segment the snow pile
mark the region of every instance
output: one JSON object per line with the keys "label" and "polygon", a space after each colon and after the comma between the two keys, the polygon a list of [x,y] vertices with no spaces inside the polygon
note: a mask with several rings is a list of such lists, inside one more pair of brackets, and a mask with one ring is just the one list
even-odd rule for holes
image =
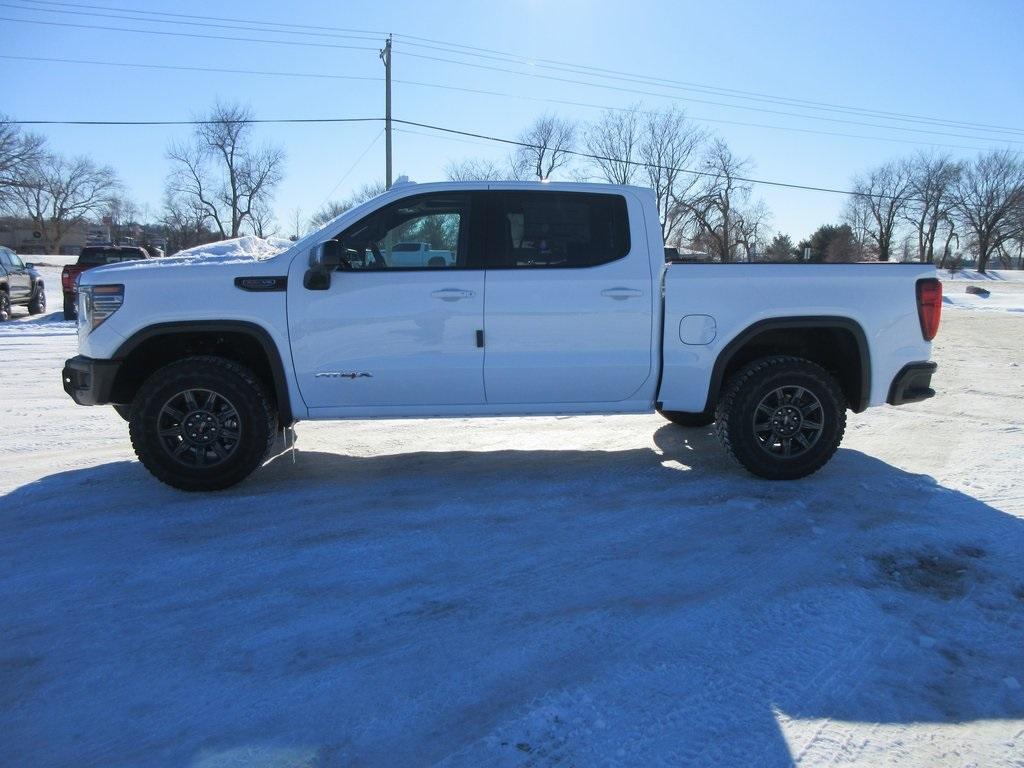
{"label": "snow pile", "polygon": [[1003,312],[1024,313],[1024,292],[1002,293],[993,292],[990,296],[986,297],[962,292],[950,293],[946,292],[943,297],[943,303],[947,306],[960,309]]}
{"label": "snow pile", "polygon": [[[1024,270],[990,270],[984,274],[974,270],[961,270],[951,273],[947,270],[941,270],[937,273],[943,284],[943,303],[948,307],[963,310],[973,310],[1018,313],[1024,313]],[[966,291],[973,283],[989,292],[990,296],[982,296],[969,293]]]}
{"label": "snow pile", "polygon": [[248,235],[240,237],[202,245],[179,251],[173,256],[177,258],[181,257],[196,258],[218,257],[222,259],[233,258],[249,260],[261,260],[269,258],[282,252],[291,246],[292,242],[286,239],[276,237],[264,238]]}

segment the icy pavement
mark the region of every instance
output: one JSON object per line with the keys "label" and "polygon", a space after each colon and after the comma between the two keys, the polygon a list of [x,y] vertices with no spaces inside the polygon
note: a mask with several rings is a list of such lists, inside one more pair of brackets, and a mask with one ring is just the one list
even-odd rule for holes
{"label": "icy pavement", "polygon": [[728,463],[708,430],[685,430],[652,416],[300,424],[296,463],[284,454],[232,491],[196,497],[155,483],[131,456],[125,424],[108,408],[76,408],[60,389],[59,366],[74,350],[73,328],[53,315],[33,319],[0,325],[3,439],[0,476],[0,764],[16,766],[527,766],[778,765],[1019,766],[1024,752],[1024,357],[1021,314],[947,311],[937,345],[939,397],[924,403],[852,416],[844,447],[825,471],[795,484],[759,482]]}

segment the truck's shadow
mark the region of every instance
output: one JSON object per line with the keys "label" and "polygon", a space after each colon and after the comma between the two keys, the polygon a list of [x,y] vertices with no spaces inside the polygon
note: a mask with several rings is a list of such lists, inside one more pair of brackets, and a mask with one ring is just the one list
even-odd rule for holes
{"label": "truck's shadow", "polygon": [[[121,462],[47,477],[3,496],[0,523],[0,728],[9,765],[281,764],[348,765],[497,764],[784,765],[829,723],[874,723],[876,743],[888,725],[1024,718],[1024,579],[1024,521],[853,450],[842,450],[826,471],[799,483],[771,484],[750,478],[728,465],[706,432],[668,427],[656,433],[657,451],[444,451],[361,458],[302,451],[273,461],[244,486],[219,495],[186,495],[160,487],[135,463]],[[863,737],[835,748],[851,757],[874,744]],[[1010,754],[1018,727],[1008,727],[1003,743]]]}

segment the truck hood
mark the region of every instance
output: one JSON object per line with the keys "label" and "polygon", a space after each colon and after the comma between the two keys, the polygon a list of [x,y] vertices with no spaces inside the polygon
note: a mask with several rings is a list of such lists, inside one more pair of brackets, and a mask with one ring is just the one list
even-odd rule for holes
{"label": "truck hood", "polygon": [[203,275],[210,275],[212,271],[230,270],[233,274],[253,274],[269,266],[268,262],[289,249],[294,243],[278,238],[265,239],[249,236],[205,245],[179,252],[174,256],[98,266],[83,272],[79,282],[83,284],[98,284],[110,282],[132,282],[151,278],[164,279],[181,276],[201,268]]}

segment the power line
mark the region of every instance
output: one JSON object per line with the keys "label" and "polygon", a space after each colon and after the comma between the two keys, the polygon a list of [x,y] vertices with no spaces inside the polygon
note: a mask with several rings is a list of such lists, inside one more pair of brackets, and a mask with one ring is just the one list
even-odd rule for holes
{"label": "power line", "polygon": [[[825,187],[734,176],[735,180],[753,184],[845,195],[886,199],[897,199],[915,202],[925,202],[916,199],[876,193],[869,193]],[[657,164],[612,157],[572,150],[560,150],[569,155],[594,160],[623,163],[639,167],[674,171],[700,177],[719,177],[716,173],[671,166],[661,166]],[[454,129],[413,121],[394,118],[395,123],[422,128],[472,138],[490,141],[518,147],[540,149],[540,146],[521,141]]]}
{"label": "power line", "polygon": [[322,73],[273,71],[210,67],[119,62],[65,58],[9,55],[0,53],[0,59],[5,59],[35,62],[47,62],[106,66],[154,70],[163,70],[270,76],[301,78],[311,78],[376,82],[383,82],[383,77],[356,76]]}
{"label": "power line", "polygon": [[302,41],[288,41],[259,38],[249,38],[166,31],[78,24],[73,23],[4,17],[0,17],[0,21],[8,21],[20,23],[106,31],[127,32],[143,34],[228,41],[255,42],[283,45],[339,49],[377,51],[376,47],[333,44]]}
{"label": "power line", "polygon": [[383,129],[377,132],[369,144],[327,194],[321,203],[319,207],[323,207],[334,193],[351,174],[373,147],[384,133]]}
{"label": "power line", "polygon": [[[749,177],[735,176],[735,180],[753,184],[844,195],[888,199],[899,199],[914,202],[925,202],[914,198],[903,198],[891,195],[777,181]],[[211,124],[219,121],[207,120],[151,121],[70,121],[48,120],[14,120],[10,123],[22,125],[97,125],[120,126],[189,125]],[[448,134],[524,148],[538,149],[542,146],[526,142],[397,118],[391,118],[394,123],[431,130]],[[561,150],[564,154],[593,160],[622,163],[644,168],[668,170],[701,177],[718,177],[715,173],[671,166],[661,166],[657,164],[623,158],[617,158],[572,150]],[[236,122],[257,124],[292,123],[328,123],[383,122],[383,117],[362,118],[280,118],[270,119],[250,118]]]}
{"label": "power line", "polygon": [[[76,58],[61,58],[46,56],[19,56],[0,53],[0,58],[36,62],[41,61],[133,69],[216,73],[220,74],[358,81],[380,83],[384,78],[307,72],[284,72],[261,70],[245,70],[210,67],[187,67],[176,65],[155,65],[144,63]],[[862,139],[869,141],[884,141],[908,144],[915,146],[931,146],[976,152],[983,151],[985,147],[929,141],[921,141],[890,136],[871,136],[855,133],[846,133],[788,126],[704,117],[687,114],[687,119],[700,123],[708,123],[827,136]],[[581,107],[586,109],[619,112],[630,112],[632,108],[538,96],[528,96],[516,93],[425,82],[416,80],[394,80],[397,84],[524,100]],[[649,110],[639,110],[642,115],[662,115],[666,113]],[[1021,151],[1011,151],[1017,154]]]}
{"label": "power line", "polygon": [[0,2],[0,7],[29,11],[35,13],[47,13],[119,19],[152,24],[160,23],[202,27],[207,28],[262,32],[275,31],[287,34],[320,37],[330,37],[340,39],[369,40],[377,40],[374,36],[315,32],[276,30],[269,30],[251,26],[212,24],[208,22],[198,22],[175,19],[153,19],[137,15],[110,14],[91,11],[75,11],[33,7]]}
{"label": "power line", "polygon": [[[410,45],[467,56],[476,56],[504,62],[525,64],[594,77],[600,77],[644,84],[652,84],[710,94],[835,112],[868,115],[883,119],[955,127],[971,130],[1024,134],[1024,129],[981,123],[951,120],[912,114],[871,109],[715,86],[634,73],[538,57],[529,57],[488,48],[399,33],[395,35]],[[93,6],[53,0],[21,0],[39,5],[122,11],[136,14],[136,20],[147,21],[137,15],[161,16],[212,21],[227,21],[304,30],[318,30],[314,34],[325,38],[337,32],[383,35],[382,31],[243,19],[150,11],[107,6]],[[290,34],[303,34],[285,29],[250,29],[254,31],[272,31]],[[72,13],[44,8],[34,10]]]}
{"label": "power line", "polygon": [[[687,97],[674,97],[666,94],[582,81],[537,73],[520,72],[492,66],[459,61],[421,54],[406,52],[406,56],[445,63],[572,84],[618,91],[638,95],[645,95],[722,107],[760,112],[804,119],[809,119],[881,129],[959,138],[977,141],[993,140],[982,137],[898,126],[888,126],[843,119],[801,114],[750,106],[731,104]],[[371,47],[279,40],[261,38],[246,38],[115,27],[105,27],[89,25],[0,17],[3,20],[34,24],[169,36],[265,43],[284,45],[356,50],[379,50]],[[1024,140],[1003,139],[999,141],[1016,144],[1024,144]]]}
{"label": "power line", "polygon": [[[985,147],[961,145],[881,136],[873,136],[827,131],[817,129],[775,125],[697,116],[686,112],[686,119],[694,121],[810,134],[910,144],[917,146],[927,146],[978,151]],[[434,83],[395,79],[395,83],[499,97],[504,98],[512,98],[537,102],[622,112],[632,111],[632,107],[620,107],[568,100],[529,96],[514,93],[470,88]],[[663,111],[639,109],[640,114],[657,115],[665,115]],[[972,140],[985,141],[980,137]],[[1010,151],[1020,153],[1019,149]]]}
{"label": "power line", "polygon": [[268,22],[245,19],[154,11],[142,10],[130,8],[95,5],[67,2],[59,2],[55,0],[22,0],[22,2],[29,2],[39,5],[52,5],[66,7],[119,11],[150,15],[169,16],[169,17],[259,24],[269,26],[288,27],[315,30],[329,30],[337,32],[350,32],[377,35],[387,34],[378,30],[371,30],[315,25],[309,25],[281,22]]}
{"label": "power line", "polygon": [[[638,95],[644,95],[729,108],[761,112],[771,114],[882,129],[943,136],[973,140],[987,140],[982,137],[898,126],[890,126],[812,115],[806,115],[757,107],[731,104],[687,97],[677,97],[655,92],[632,89],[617,86],[588,82],[538,73],[520,72],[487,65],[464,62],[416,53],[404,52],[404,56],[480,69],[507,73],[570,84],[613,90]],[[1024,140],[1008,139],[996,139],[1004,142],[1024,144]]]}
{"label": "power line", "polygon": [[[204,125],[220,123],[222,120],[198,119],[190,120],[161,120],[139,121],[111,120],[11,120],[6,122],[19,125],[66,125],[89,126],[167,126],[190,125]],[[384,117],[361,117],[357,118],[270,118],[266,119],[252,118],[232,121],[232,122],[252,124],[304,124],[327,123],[354,123],[383,121]]]}
{"label": "power line", "polygon": [[[24,56],[0,54],[0,59],[5,59],[34,62],[48,62],[105,66],[157,70],[184,71],[271,76],[376,82],[382,82],[384,78],[376,77],[341,75],[325,73],[291,72],[205,67],[100,61],[96,60]],[[698,116],[687,114],[688,119],[700,122],[759,128],[779,131],[908,144],[916,146],[926,146],[976,151],[985,149],[981,147],[881,136],[873,136],[790,126],[784,126]],[[407,85],[536,102],[605,110],[627,112],[632,108],[560,99],[531,96],[516,93],[463,87],[445,84],[410,80],[394,79],[393,83]],[[654,110],[638,110],[644,114],[656,115],[665,113]]]}

